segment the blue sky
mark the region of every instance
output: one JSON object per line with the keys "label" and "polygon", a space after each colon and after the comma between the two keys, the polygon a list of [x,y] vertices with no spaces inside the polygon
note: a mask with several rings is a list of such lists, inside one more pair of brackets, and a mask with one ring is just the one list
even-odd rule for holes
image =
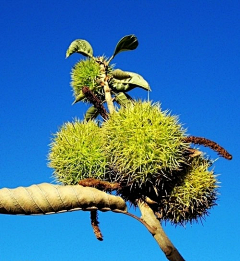
{"label": "blue sky", "polygon": [[[0,187],[12,188],[45,182],[52,182],[52,170],[47,167],[47,157],[51,135],[66,121],[71,121],[75,116],[82,117],[87,107],[80,103],[72,106],[73,98],[70,84],[70,69],[81,57],[76,54],[65,60],[65,53],[71,41],[79,38],[88,40],[93,47],[95,55],[111,55],[118,40],[126,34],[135,34],[139,40],[139,46],[135,51],[122,53],[115,58],[116,68],[139,73],[149,82],[152,89],[150,96],[152,100],[161,102],[163,108],[168,109],[179,116],[189,134],[209,138],[224,146],[234,156],[231,162],[220,157],[215,164],[215,172],[219,174],[221,184],[218,206],[213,208],[204,222],[184,227],[174,227],[167,223],[164,228],[169,237],[186,260],[240,260],[238,217],[240,213],[239,194],[239,163],[240,107],[239,103],[240,69],[240,1],[73,1],[58,1],[2,0],[0,22],[0,83],[1,89],[0,102],[1,106],[0,117]],[[0,215],[0,261],[87,260],[166,260],[153,238],[141,224],[127,216],[111,213],[100,213],[100,225],[104,238],[104,242],[97,241],[93,235],[88,213],[81,212],[33,217]],[[147,94],[141,90],[131,92],[135,98],[147,98]],[[201,148],[213,158],[218,158],[215,152]],[[130,210],[139,215],[139,211]]]}

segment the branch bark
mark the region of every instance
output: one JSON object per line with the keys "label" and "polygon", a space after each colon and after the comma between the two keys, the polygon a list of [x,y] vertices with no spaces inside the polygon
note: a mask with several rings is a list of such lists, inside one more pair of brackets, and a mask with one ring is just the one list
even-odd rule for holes
{"label": "branch bark", "polygon": [[100,69],[101,73],[99,79],[100,77],[102,87],[103,87],[105,95],[105,98],[109,112],[111,115],[115,110],[111,94],[111,90],[108,83],[107,68],[108,64],[107,63],[100,60],[98,62],[100,65]]}
{"label": "branch bark", "polygon": [[151,228],[154,228],[154,233],[152,233],[152,229],[150,231],[147,226],[147,228],[157,242],[159,246],[166,256],[168,260],[173,261],[184,261],[183,257],[182,257],[178,251],[174,246],[165,233],[159,221],[156,217],[152,209],[144,202],[140,200],[138,202],[138,206],[141,212],[142,216],[141,218],[148,224]]}

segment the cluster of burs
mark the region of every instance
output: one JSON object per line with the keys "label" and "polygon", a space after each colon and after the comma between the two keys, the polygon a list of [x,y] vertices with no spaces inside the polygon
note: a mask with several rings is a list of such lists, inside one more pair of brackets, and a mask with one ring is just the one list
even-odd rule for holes
{"label": "cluster of burs", "polygon": [[[187,134],[177,117],[172,115],[167,111],[163,111],[159,103],[138,100],[140,101],[125,102],[124,106],[116,106],[116,111],[110,114],[107,120],[86,119],[82,120],[76,119],[62,125],[52,139],[49,155],[49,165],[54,171],[54,176],[57,181],[63,184],[77,184],[81,179],[92,178],[110,182],[116,182],[120,184],[119,188],[114,192],[136,206],[136,200],[141,199],[151,203],[151,207],[159,219],[169,221],[175,224],[183,224],[197,220],[207,214],[209,209],[216,204],[218,183],[211,167],[212,162],[202,153],[193,156],[189,155],[190,144],[184,141]],[[99,62],[92,58],[90,49],[88,57],[78,62],[72,69],[72,85],[74,92],[75,100],[84,100],[84,95],[81,91],[82,86],[88,86],[100,99],[104,99],[103,89],[98,85],[101,73]],[[130,88],[137,83],[124,76],[114,78],[114,72],[113,67],[108,66],[109,84],[113,93],[117,97],[123,89]],[[147,86],[143,86],[139,83],[140,87],[147,89]]]}

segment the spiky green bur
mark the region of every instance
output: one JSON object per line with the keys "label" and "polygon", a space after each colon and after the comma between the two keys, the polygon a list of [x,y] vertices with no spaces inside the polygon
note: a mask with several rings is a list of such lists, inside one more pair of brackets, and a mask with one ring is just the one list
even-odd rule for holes
{"label": "spiky green bur", "polygon": [[[100,63],[106,63],[106,57],[102,56],[101,56],[94,59],[90,58],[85,59],[80,61],[73,66],[71,73],[71,86],[72,86],[75,98],[75,102],[82,100],[85,101],[85,96],[82,91],[82,89],[85,85],[87,87],[92,91],[93,91],[96,96],[102,100],[104,100],[104,93],[102,85],[101,87],[102,77],[102,73],[100,69]],[[113,65],[109,65],[104,73],[108,74],[112,74],[111,73],[113,69]]]}
{"label": "spiky green bur", "polygon": [[191,222],[200,218],[207,214],[209,209],[216,204],[218,183],[213,171],[209,169],[211,165],[210,161],[200,156],[193,159],[190,165],[184,171],[180,172],[176,180],[175,184],[173,183],[171,188],[168,192],[169,194],[163,199],[159,205],[159,213],[163,220],[168,220],[176,224],[183,224],[187,222]]}
{"label": "spiky green bur", "polygon": [[98,85],[97,83],[97,79],[100,73],[100,67],[98,63],[93,59],[89,59],[78,61],[80,62],[76,63],[72,69],[71,73],[71,77],[72,81],[71,80],[71,85],[73,89],[75,98],[77,98],[81,93],[83,87],[86,86],[90,88],[90,90],[91,90],[95,89]]}
{"label": "spiky green bur", "polygon": [[122,108],[111,116],[103,125],[103,132],[105,144],[105,152],[110,163],[117,171],[116,180],[121,181],[125,180],[130,183],[136,182],[140,186],[151,180],[155,177],[171,176],[173,171],[180,169],[181,165],[185,160],[183,153],[184,149],[188,144],[181,142],[185,132],[175,116],[171,116],[166,112],[161,110],[159,104],[153,104],[150,102],[142,102],[140,101]]}
{"label": "spiky green bur", "polygon": [[152,104],[148,102],[137,102],[126,107],[111,115],[108,121],[104,122],[100,129],[94,121],[82,122],[76,120],[72,123],[65,123],[54,136],[49,155],[49,166],[53,168],[56,180],[64,184],[76,184],[82,179],[91,177],[103,180],[120,182],[121,186],[117,193],[130,202],[136,205],[136,199],[142,198],[143,200],[147,197],[156,202],[152,207],[157,216],[162,220],[167,220],[175,224],[182,224],[196,220],[207,214],[209,209],[214,206],[217,198],[217,182],[216,177],[210,168],[211,162],[203,156],[189,157],[188,150],[189,144],[182,142],[185,132],[176,117],[170,115],[166,112],[161,111],[159,104]]}
{"label": "spiky green bur", "polygon": [[104,154],[102,152],[102,141],[101,136],[99,133],[100,129],[95,122],[91,121],[87,122],[83,122],[76,120],[72,122],[65,123],[55,135],[50,146],[49,161],[49,166],[54,169],[54,176],[57,181],[66,184],[77,184],[82,179],[90,177],[97,178],[103,178],[105,174],[105,170],[106,162]]}

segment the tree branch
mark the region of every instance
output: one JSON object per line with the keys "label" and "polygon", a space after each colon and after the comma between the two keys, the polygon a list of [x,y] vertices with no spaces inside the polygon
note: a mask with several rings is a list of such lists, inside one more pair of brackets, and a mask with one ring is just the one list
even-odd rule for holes
{"label": "tree branch", "polygon": [[151,227],[155,227],[154,233],[147,228],[149,231],[151,233],[166,256],[168,260],[173,261],[184,261],[183,257],[182,257],[178,251],[174,246],[165,233],[159,221],[156,217],[152,209],[144,202],[140,200],[138,202],[138,206],[140,210],[142,215],[141,219],[142,219]]}
{"label": "tree branch", "polygon": [[115,110],[111,94],[111,90],[109,86],[108,81],[107,71],[108,63],[100,59],[96,61],[100,64],[100,69],[101,73],[99,77],[101,81],[101,84],[104,90],[105,95],[105,99],[108,107],[109,113],[112,114]]}

